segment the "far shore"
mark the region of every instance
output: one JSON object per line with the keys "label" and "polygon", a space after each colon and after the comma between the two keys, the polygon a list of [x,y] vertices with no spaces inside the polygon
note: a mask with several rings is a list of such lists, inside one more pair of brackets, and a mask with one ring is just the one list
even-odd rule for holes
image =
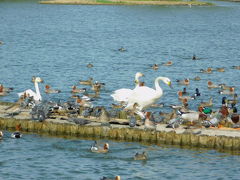
{"label": "far shore", "polygon": [[213,5],[212,3],[196,1],[190,1],[172,0],[43,0],[38,2],[41,4],[50,4],[69,5],[169,5],[188,6],[198,6]]}

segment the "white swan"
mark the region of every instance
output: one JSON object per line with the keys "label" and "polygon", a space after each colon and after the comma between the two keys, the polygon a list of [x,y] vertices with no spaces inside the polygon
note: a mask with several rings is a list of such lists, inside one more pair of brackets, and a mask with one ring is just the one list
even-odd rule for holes
{"label": "white swan", "polygon": [[146,86],[141,86],[137,88],[134,89],[131,95],[128,99],[127,106],[124,108],[127,110],[132,110],[134,109],[134,105],[136,102],[138,106],[137,107],[138,111],[143,111],[141,110],[145,109],[150,106],[154,103],[163,95],[163,91],[161,87],[159,85],[159,81],[161,80],[166,84],[171,87],[171,81],[169,78],[165,77],[157,77],[155,80],[155,88],[157,89],[153,89]]}
{"label": "white swan", "polygon": [[18,94],[19,97],[24,96],[24,94],[28,97],[34,97],[32,98],[36,101],[41,101],[42,99],[39,88],[38,83],[43,82],[43,81],[40,77],[36,77],[35,79],[34,77],[34,83],[36,92],[35,92],[30,89],[28,89],[23,92],[19,93]]}
{"label": "white swan", "polygon": [[[111,94],[112,98],[113,96],[114,101],[127,103],[129,96],[131,96],[131,95],[133,91],[132,89],[123,88],[119,89],[113,92],[115,93]],[[140,72],[137,72],[135,75],[135,88],[139,87],[140,83],[139,78],[143,76],[144,76],[144,74]]]}

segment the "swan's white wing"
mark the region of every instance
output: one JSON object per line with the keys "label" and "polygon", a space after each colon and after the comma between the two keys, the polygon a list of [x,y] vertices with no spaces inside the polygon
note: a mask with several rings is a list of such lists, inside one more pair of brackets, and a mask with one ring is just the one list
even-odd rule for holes
{"label": "swan's white wing", "polygon": [[126,108],[127,109],[132,109],[134,104],[137,103],[139,107],[140,111],[141,110],[147,107],[148,107],[152,104],[158,99],[162,96],[162,92],[158,92],[155,90],[146,86],[140,86],[142,87],[135,88],[130,97],[129,96],[128,104]]}
{"label": "swan's white wing", "polygon": [[110,95],[113,97],[114,101],[123,102],[121,101],[126,102],[127,102],[129,98],[133,92],[133,90],[124,88],[120,89],[119,89],[113,92],[115,93]]}

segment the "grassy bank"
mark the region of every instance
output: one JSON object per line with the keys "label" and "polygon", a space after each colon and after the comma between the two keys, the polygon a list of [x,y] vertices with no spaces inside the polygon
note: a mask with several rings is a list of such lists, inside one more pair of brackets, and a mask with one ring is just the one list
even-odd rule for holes
{"label": "grassy bank", "polygon": [[189,5],[189,6],[193,5],[200,6],[208,5],[212,5],[212,3],[203,2],[197,1],[191,1],[173,0],[42,0],[44,1],[39,1],[40,4],[61,4],[80,5],[180,5],[184,6]]}

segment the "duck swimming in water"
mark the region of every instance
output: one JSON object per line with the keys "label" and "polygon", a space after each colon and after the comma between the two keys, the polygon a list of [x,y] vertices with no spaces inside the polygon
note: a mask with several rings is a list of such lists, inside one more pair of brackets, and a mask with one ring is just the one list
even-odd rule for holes
{"label": "duck swimming in water", "polygon": [[142,154],[138,153],[135,154],[134,159],[135,160],[147,160],[148,159],[147,154],[144,150],[144,152]]}
{"label": "duck swimming in water", "polygon": [[99,153],[108,153],[109,149],[109,144],[107,143],[105,143],[103,147],[97,146],[97,142],[95,141],[93,145],[92,145],[90,149],[92,151],[90,152]]}
{"label": "duck swimming in water", "polygon": [[20,134],[21,125],[17,125],[16,127],[16,131],[13,133],[11,135],[12,138],[21,138],[22,136],[21,132]]}
{"label": "duck swimming in water", "polygon": [[50,94],[60,93],[62,91],[60,90],[51,89],[50,85],[46,85],[45,88],[45,93]]}
{"label": "duck swimming in water", "polygon": [[99,180],[120,180],[120,176],[116,176],[115,178],[108,178],[104,176],[104,177]]}

